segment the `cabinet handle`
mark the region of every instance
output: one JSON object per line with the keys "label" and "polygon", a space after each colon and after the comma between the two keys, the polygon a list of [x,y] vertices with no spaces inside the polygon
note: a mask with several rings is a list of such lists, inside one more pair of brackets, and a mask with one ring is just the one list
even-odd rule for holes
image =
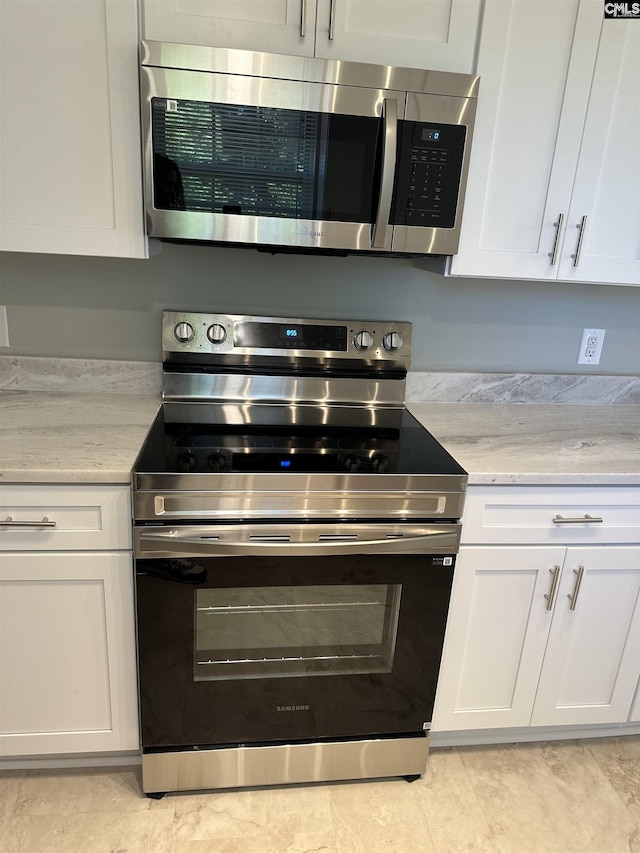
{"label": "cabinet handle", "polygon": [[19,528],[31,527],[40,528],[52,528],[56,527],[56,522],[51,520],[45,515],[41,521],[20,521],[14,520],[12,516],[8,516],[4,521],[0,521],[0,527]]}
{"label": "cabinet handle", "polygon": [[579,263],[583,242],[587,217],[588,216],[584,215],[581,220],[581,221],[576,227],[580,229],[579,232],[578,240],[575,254],[570,255],[573,259],[573,266],[577,267]]}
{"label": "cabinet handle", "polygon": [[335,34],[335,8],[336,0],[331,0],[330,4],[329,23],[329,29],[328,36],[329,40],[334,40]]}
{"label": "cabinet handle", "polygon": [[553,519],[553,524],[566,524],[589,523],[603,523],[603,517],[593,517],[586,513],[583,517],[564,517],[558,514],[556,514]]}
{"label": "cabinet handle", "polygon": [[557,588],[560,572],[561,567],[557,565],[552,569],[548,569],[553,574],[551,587],[549,593],[544,596],[547,600],[547,605],[546,607],[547,611],[551,611],[553,606],[554,599]]}
{"label": "cabinet handle", "polygon": [[581,565],[576,569],[573,570],[576,576],[576,582],[574,588],[573,594],[569,594],[568,597],[571,600],[570,611],[574,611],[576,608],[578,596],[580,589],[583,577],[584,571],[584,566]]}
{"label": "cabinet handle", "polygon": [[300,37],[304,38],[306,35],[306,0],[301,0],[300,13]]}
{"label": "cabinet handle", "polygon": [[560,245],[560,241],[563,223],[564,221],[564,213],[560,213],[557,220],[554,224],[556,231],[552,252],[548,254],[551,259],[550,265],[552,266],[556,265]]}

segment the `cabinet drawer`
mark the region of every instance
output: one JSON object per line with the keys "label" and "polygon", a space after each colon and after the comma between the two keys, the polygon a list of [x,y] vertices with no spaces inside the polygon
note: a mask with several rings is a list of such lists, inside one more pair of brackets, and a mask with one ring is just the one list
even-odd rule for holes
{"label": "cabinet drawer", "polygon": [[26,486],[13,485],[0,487],[0,551],[20,550],[37,551],[44,550],[110,550],[131,548],[131,524],[130,491],[127,486]]}
{"label": "cabinet drawer", "polygon": [[640,488],[633,486],[605,487],[484,486],[480,487],[470,486],[466,497],[461,542],[468,544],[567,544],[634,543],[640,541]]}

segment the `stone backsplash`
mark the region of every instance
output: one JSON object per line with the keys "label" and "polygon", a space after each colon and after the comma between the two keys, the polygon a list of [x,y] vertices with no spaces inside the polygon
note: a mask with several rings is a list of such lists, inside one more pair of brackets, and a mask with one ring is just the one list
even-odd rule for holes
{"label": "stone backsplash", "polygon": [[[432,372],[417,371],[407,374],[407,402],[458,402],[602,405],[640,405],[640,377],[578,374],[529,374]],[[160,394],[162,385],[162,368],[159,363],[145,362],[15,356],[0,356],[0,389],[11,390],[107,393]]]}

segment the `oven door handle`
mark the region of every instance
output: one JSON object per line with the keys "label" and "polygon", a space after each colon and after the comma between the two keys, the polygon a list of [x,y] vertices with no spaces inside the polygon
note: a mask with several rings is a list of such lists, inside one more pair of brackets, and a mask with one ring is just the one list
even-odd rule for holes
{"label": "oven door handle", "polygon": [[459,544],[460,525],[451,525],[451,530],[427,532],[419,535],[396,536],[374,539],[353,539],[348,536],[339,536],[321,541],[288,541],[284,536],[277,536],[235,541],[223,539],[215,536],[194,536],[177,532],[163,533],[140,533],[139,546],[136,550],[136,556],[144,557],[148,551],[169,552],[173,554],[212,556],[272,555],[276,553],[289,556],[303,555],[307,556],[328,554],[371,553],[387,554],[398,553],[457,553]]}

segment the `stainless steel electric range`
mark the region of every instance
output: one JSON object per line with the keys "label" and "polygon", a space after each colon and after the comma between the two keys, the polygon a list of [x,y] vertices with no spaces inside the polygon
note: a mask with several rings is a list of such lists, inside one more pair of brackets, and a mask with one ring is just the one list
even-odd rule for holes
{"label": "stainless steel electric range", "polygon": [[387,321],[313,320],[165,311],[163,315],[163,405],[134,468],[134,498],[137,616],[144,792],[153,797],[170,791],[397,776],[413,778],[423,774],[468,475],[405,407],[405,382],[411,354],[411,323]]}

